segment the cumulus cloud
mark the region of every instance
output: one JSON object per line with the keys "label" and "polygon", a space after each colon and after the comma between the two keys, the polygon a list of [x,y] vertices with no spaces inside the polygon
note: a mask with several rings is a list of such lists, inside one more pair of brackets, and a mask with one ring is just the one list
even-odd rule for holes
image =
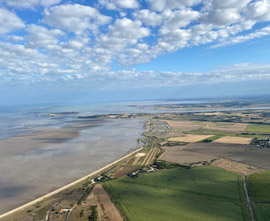
{"label": "cumulus cloud", "polygon": [[142,9],[144,10],[137,11],[133,13],[133,17],[138,20],[142,21],[145,25],[150,26],[157,26],[161,24],[163,20],[163,16],[162,15],[155,12],[151,12],[151,11],[147,9]]}
{"label": "cumulus cloud", "polygon": [[0,8],[0,34],[5,34],[11,31],[18,29],[24,28],[25,26],[24,22],[14,13],[4,8]]}
{"label": "cumulus cloud", "polygon": [[[268,78],[269,67],[250,66],[246,67],[242,65],[228,69],[204,73],[166,72],[156,73],[152,71],[138,72],[134,69],[127,71],[110,71],[115,66],[131,66],[135,64],[145,63],[161,55],[179,50],[183,48],[206,44],[211,47],[219,47],[248,41],[270,35],[269,23],[270,17],[270,0],[209,0],[205,1],[199,0],[147,0],[143,1],[133,0],[96,0],[92,7],[84,4],[72,4],[72,2],[61,4],[61,0],[28,0],[22,1],[8,0],[0,1],[6,8],[0,8],[0,33],[3,37],[0,46],[0,63],[1,77],[8,79],[40,80],[41,79],[50,81],[59,80],[91,79],[96,82],[109,83],[113,81],[125,83],[144,80],[149,83],[169,85],[174,84],[186,84],[187,82],[208,79],[212,82],[244,79],[256,79],[256,74],[252,74],[250,70],[255,71],[255,67],[260,69],[260,78]],[[35,13],[40,13],[40,21],[32,21],[36,18],[29,19],[25,23],[15,13],[24,8],[36,9]],[[20,29],[23,32],[12,32]]]}
{"label": "cumulus cloud", "polygon": [[29,34],[28,37],[28,44],[27,42],[28,47],[35,48],[41,48],[39,47],[49,48],[57,44],[58,42],[57,36],[64,36],[65,34],[64,32],[58,29],[53,29],[49,30],[46,28],[45,27],[33,24],[27,27],[27,30]]}
{"label": "cumulus cloud", "polygon": [[270,1],[266,0],[262,0],[260,1],[256,1],[248,5],[246,10],[245,11],[247,18],[252,19],[259,21],[270,21]]}
{"label": "cumulus cloud", "polygon": [[38,6],[46,7],[57,4],[61,2],[61,0],[25,0],[21,1],[15,0],[0,0],[0,3],[6,4],[8,6],[18,8],[30,8],[32,9]]}
{"label": "cumulus cloud", "polygon": [[65,5],[56,6],[45,9],[43,22],[51,26],[67,30],[70,32],[73,32],[77,34],[82,34],[85,30],[97,31],[100,25],[108,24],[111,20],[111,17],[103,15],[96,9],[92,7],[83,5],[75,4],[67,4]]}
{"label": "cumulus cloud", "polygon": [[178,9],[187,6],[193,6],[197,5],[203,1],[201,0],[147,0],[148,3],[151,9],[155,11],[162,11],[167,10]]}
{"label": "cumulus cloud", "polygon": [[216,45],[212,46],[212,48],[220,47],[228,45],[237,44],[241,43],[254,39],[260,38],[266,36],[270,36],[270,26],[266,27],[256,31],[256,32],[246,35],[242,35],[230,38],[223,41]]}
{"label": "cumulus cloud", "polygon": [[116,10],[120,8],[128,9],[132,9],[140,7],[139,6],[139,4],[137,0],[99,0],[99,3],[103,6],[110,10]]}
{"label": "cumulus cloud", "polygon": [[113,50],[118,52],[120,49],[120,51],[124,48],[129,45],[134,45],[139,41],[137,40],[145,37],[150,35],[150,31],[148,28],[142,27],[142,23],[139,21],[132,21],[131,19],[125,18],[121,18],[123,19],[117,19],[114,24],[110,25],[109,27],[109,31],[107,34],[101,35],[99,39],[97,40],[98,44],[99,47]]}

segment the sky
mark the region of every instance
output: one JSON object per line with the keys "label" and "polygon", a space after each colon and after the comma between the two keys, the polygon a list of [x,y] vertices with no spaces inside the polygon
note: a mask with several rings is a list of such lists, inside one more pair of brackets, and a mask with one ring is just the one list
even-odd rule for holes
{"label": "sky", "polygon": [[270,6],[270,0],[122,0],[4,0],[0,0],[0,104],[63,102],[85,102],[121,100],[174,99],[180,98],[270,94]]}

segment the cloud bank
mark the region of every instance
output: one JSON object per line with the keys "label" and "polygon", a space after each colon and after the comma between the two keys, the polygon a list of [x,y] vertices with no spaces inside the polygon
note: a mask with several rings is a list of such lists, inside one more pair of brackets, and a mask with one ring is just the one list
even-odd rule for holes
{"label": "cloud bank", "polygon": [[[231,0],[227,1],[221,0],[147,0],[143,1],[131,0],[106,0],[92,1],[92,4],[80,4],[70,1],[66,3],[60,0],[27,0],[23,1],[7,0],[0,0],[0,75],[1,83],[10,84],[15,84],[19,82],[57,82],[61,81],[88,82],[97,87],[104,85],[114,86],[134,84],[139,83],[146,86],[162,86],[196,84],[205,81],[212,83],[220,82],[270,79],[270,65],[260,65],[242,64],[213,71],[196,73],[192,72],[155,72],[151,70],[137,71],[133,68],[134,65],[146,63],[162,55],[178,51],[182,49],[205,45],[210,48],[224,47],[270,36],[270,0]],[[39,16],[28,17],[22,16],[23,12],[38,14]],[[120,67],[116,72],[114,67]]]}

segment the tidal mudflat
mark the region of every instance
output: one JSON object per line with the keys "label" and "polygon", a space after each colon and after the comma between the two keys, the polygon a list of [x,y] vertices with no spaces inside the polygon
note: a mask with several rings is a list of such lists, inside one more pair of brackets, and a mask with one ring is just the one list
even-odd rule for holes
{"label": "tidal mudflat", "polygon": [[0,140],[0,173],[1,177],[0,182],[0,214],[8,211],[71,182],[96,170],[118,159],[131,150],[138,147],[137,139],[139,138],[144,130],[143,126],[144,120],[134,119],[117,119],[115,120],[91,120],[76,122],[65,128],[37,128],[30,133],[20,135],[4,140]]}

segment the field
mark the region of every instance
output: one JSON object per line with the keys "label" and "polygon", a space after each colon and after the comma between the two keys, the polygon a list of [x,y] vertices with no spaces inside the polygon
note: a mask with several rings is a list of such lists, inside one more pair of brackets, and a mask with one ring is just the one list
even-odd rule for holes
{"label": "field", "polygon": [[263,201],[270,202],[270,171],[264,171],[264,172],[251,175],[247,177],[248,189],[250,197],[254,200],[259,201]]}
{"label": "field", "polygon": [[269,221],[270,217],[270,204],[255,203],[254,202],[253,207],[255,211],[255,214],[256,220],[261,221]]}
{"label": "field", "polygon": [[238,123],[234,124],[227,124],[223,123],[223,124],[216,123],[215,125],[208,124],[208,125],[204,127],[205,129],[221,131],[237,132],[241,132],[245,130],[247,126],[247,124],[242,124]]}
{"label": "field", "polygon": [[198,221],[203,220],[208,221],[215,220],[247,220],[249,215],[246,206],[241,177],[235,174],[227,172],[215,167],[200,167],[192,169],[187,169],[179,168],[159,171],[154,173],[148,173],[140,174],[138,178],[122,177],[116,180],[109,181],[105,183],[106,188],[111,194],[116,203],[125,213],[129,220],[134,221],[168,220],[172,221],[181,220]]}
{"label": "field", "polygon": [[268,221],[270,218],[270,191],[269,193],[270,185],[270,171],[265,171],[265,172],[254,174],[247,177],[247,181],[249,194],[253,202],[253,205],[255,212],[256,219],[262,221]]}
{"label": "field", "polygon": [[170,126],[172,129],[173,130],[189,130],[198,129],[202,127],[203,125],[198,124],[197,122],[185,121],[167,121],[167,122]]}
{"label": "field", "polygon": [[211,165],[213,165],[226,170],[238,173],[238,174],[247,175],[248,175],[261,171],[262,169],[256,167],[241,163],[234,161],[223,159],[217,159],[219,160],[215,160]]}
{"label": "field", "polygon": [[198,142],[202,140],[204,140],[213,136],[214,135],[199,135],[187,134],[186,136],[180,137],[175,137],[167,139],[170,141],[181,142]]}
{"label": "field", "polygon": [[270,126],[266,126],[252,125],[248,125],[245,131],[250,132],[257,132],[266,133],[270,133]]}
{"label": "field", "polygon": [[162,155],[163,156],[159,159],[164,160],[169,162],[180,163],[178,164],[188,165],[193,163],[197,163],[203,161],[210,161],[216,158],[216,156],[210,154],[196,153],[198,152],[189,151],[185,149],[183,149],[183,147],[174,146],[172,147],[165,147],[163,148],[167,151]]}
{"label": "field", "polygon": [[225,157],[231,159],[233,159],[232,160],[244,163],[258,167],[266,169],[270,169],[270,149],[262,149],[256,148],[252,148],[248,150],[243,152],[235,152]]}
{"label": "field", "polygon": [[72,213],[70,220],[88,220],[88,218],[91,214],[91,206],[97,206],[98,216],[99,220],[110,220],[121,221],[123,220],[120,214],[112,202],[110,198],[106,192],[101,184],[96,184],[90,194],[82,204],[77,206]]}
{"label": "field", "polygon": [[250,144],[252,140],[252,138],[242,137],[237,137],[225,136],[223,137],[218,139],[213,142],[222,143],[238,144]]}
{"label": "field", "polygon": [[214,155],[218,157],[222,157],[236,152],[242,152],[246,151],[250,148],[248,145],[232,144],[214,143],[192,143],[188,144],[186,148],[189,150],[194,151],[199,153],[210,154]]}

